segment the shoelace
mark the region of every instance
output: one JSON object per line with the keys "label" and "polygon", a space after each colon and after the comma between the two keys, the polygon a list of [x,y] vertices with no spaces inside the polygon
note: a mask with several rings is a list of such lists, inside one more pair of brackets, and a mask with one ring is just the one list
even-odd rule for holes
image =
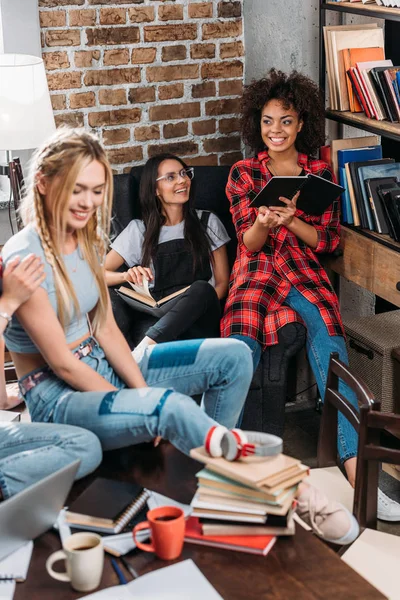
{"label": "shoelace", "polygon": [[[309,494],[306,511],[308,512],[310,524],[312,528],[318,535],[322,536],[324,535],[322,531],[318,525],[316,521],[316,517],[320,517],[323,523],[325,517],[329,516],[341,509],[338,508],[333,510],[329,508],[329,499],[318,493],[314,487],[310,487]],[[302,504],[300,499],[299,505]],[[301,513],[299,516],[301,517]]]}

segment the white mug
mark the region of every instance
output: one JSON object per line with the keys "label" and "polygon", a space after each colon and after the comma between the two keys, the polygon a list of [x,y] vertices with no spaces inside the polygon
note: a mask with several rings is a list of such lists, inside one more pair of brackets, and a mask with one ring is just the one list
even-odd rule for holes
{"label": "white mug", "polygon": [[[63,549],[54,553],[47,559],[46,568],[49,574],[55,579],[66,582],[70,582],[71,586],[77,591],[84,592],[92,591],[99,586],[103,570],[104,558],[104,552],[102,539],[98,534],[81,532],[71,535],[63,542]],[[55,572],[52,567],[55,562],[64,559],[67,571],[63,573]]]}

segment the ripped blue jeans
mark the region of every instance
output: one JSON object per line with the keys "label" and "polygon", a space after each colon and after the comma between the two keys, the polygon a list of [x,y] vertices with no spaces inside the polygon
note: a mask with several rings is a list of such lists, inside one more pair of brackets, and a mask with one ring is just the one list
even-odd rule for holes
{"label": "ripped blue jeans", "polygon": [[[98,436],[104,450],[110,450],[149,441],[158,436],[169,441],[187,455],[191,448],[201,446],[210,427],[218,422],[230,428],[235,426],[245,401],[253,373],[251,353],[248,347],[241,341],[226,339],[210,339],[206,340],[191,340],[154,345],[148,348],[139,364],[142,373],[149,387],[140,389],[129,389],[110,366],[100,346],[96,342],[89,355],[81,359],[117,388],[117,392],[77,392],[52,373],[26,393],[25,398],[33,421],[41,421],[83,426]],[[203,394],[201,409],[188,395]]]}

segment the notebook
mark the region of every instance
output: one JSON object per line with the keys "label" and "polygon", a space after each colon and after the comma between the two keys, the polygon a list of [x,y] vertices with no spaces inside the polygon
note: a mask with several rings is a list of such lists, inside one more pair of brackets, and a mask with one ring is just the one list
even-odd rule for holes
{"label": "notebook", "polygon": [[234,536],[206,536],[202,534],[202,527],[197,518],[190,517],[186,524],[185,541],[191,543],[213,547],[238,551],[266,556],[276,542],[276,536],[271,535],[261,536],[250,536],[246,535]]}
{"label": "notebook", "polygon": [[119,533],[128,525],[134,516],[138,514],[145,506],[149,495],[148,491],[133,483],[101,478],[97,478],[70,506],[65,516],[66,522],[75,527],[82,529],[106,533]]}
{"label": "notebook", "polygon": [[33,542],[29,541],[5,558],[0,561],[0,577],[9,577],[14,579],[18,582],[22,582],[26,580],[28,570],[30,563],[33,547]]}
{"label": "notebook", "polygon": [[307,175],[301,176],[275,176],[269,180],[259,193],[251,200],[250,206],[254,207],[267,206],[285,206],[285,204],[279,200],[280,195],[291,200],[300,189],[300,195],[297,202],[297,208],[308,214],[317,216],[322,215],[325,211],[332,203],[344,190],[344,188],[322,177],[309,173]]}
{"label": "notebook", "polygon": [[114,586],[89,595],[83,596],[85,600],[175,600],[224,600],[210,583],[193,561],[189,559],[168,566],[143,575],[125,585]]}

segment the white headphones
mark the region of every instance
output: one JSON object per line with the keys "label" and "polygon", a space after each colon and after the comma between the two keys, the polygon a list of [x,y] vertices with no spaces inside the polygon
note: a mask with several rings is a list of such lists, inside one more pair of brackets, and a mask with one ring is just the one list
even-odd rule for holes
{"label": "white headphones", "polygon": [[234,461],[246,456],[273,456],[282,452],[282,439],[274,435],[259,432],[245,431],[238,429],[229,430],[223,426],[212,426],[206,436],[205,445],[205,450],[213,457],[217,458],[222,456],[229,461]]}

